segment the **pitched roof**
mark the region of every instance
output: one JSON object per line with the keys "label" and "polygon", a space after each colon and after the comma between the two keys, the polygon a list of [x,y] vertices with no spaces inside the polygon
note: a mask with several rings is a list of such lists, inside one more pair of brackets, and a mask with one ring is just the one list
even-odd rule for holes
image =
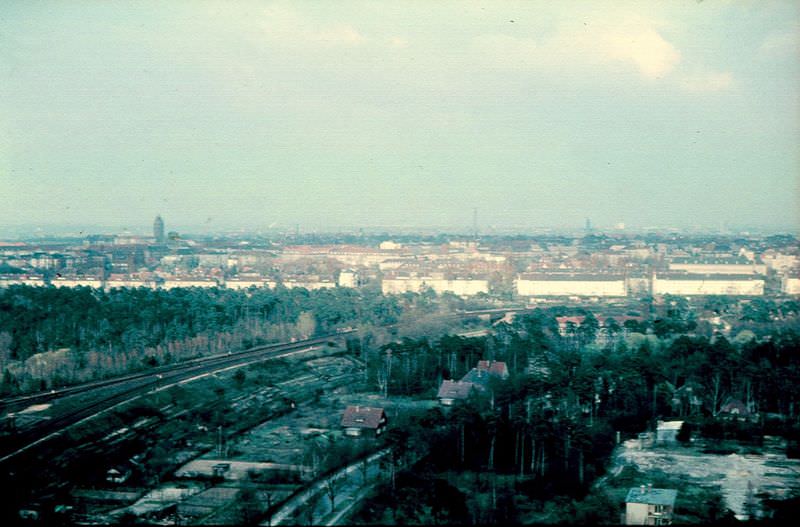
{"label": "pitched roof", "polygon": [[634,487],[629,490],[626,499],[626,503],[639,503],[655,505],[660,505],[673,506],[677,497],[677,490],[671,489],[666,489]]}
{"label": "pitched roof", "polygon": [[461,381],[443,380],[439,389],[437,397],[439,398],[460,399],[466,399],[471,391],[474,387],[473,383]]}
{"label": "pitched roof", "polygon": [[343,414],[341,422],[341,426],[349,428],[353,427],[358,428],[362,428],[377,429],[380,424],[382,417],[385,417],[384,409],[380,408],[359,406],[348,406]]}
{"label": "pitched roof", "polygon": [[484,370],[480,370],[477,368],[473,368],[462,377],[460,383],[471,384],[476,388],[482,390],[488,387],[490,375],[488,371]]}
{"label": "pitched roof", "polygon": [[480,360],[478,362],[477,369],[480,371],[488,371],[488,373],[499,376],[504,378],[509,375],[508,369],[506,363],[502,361],[492,361]]}
{"label": "pitched roof", "polygon": [[685,421],[657,421],[657,431],[668,430],[680,430],[684,422]]}
{"label": "pitched roof", "polygon": [[565,325],[571,322],[574,324],[579,325],[583,323],[585,316],[561,316],[556,318],[556,320],[560,326]]}
{"label": "pitched roof", "polygon": [[727,413],[732,414],[747,415],[750,413],[747,407],[741,400],[735,399],[731,399],[720,408],[720,413]]}

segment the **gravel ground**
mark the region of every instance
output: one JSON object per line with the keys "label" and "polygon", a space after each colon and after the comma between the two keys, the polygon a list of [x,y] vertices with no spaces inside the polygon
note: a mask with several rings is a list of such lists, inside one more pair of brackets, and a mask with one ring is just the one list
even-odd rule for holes
{"label": "gravel ground", "polygon": [[701,485],[719,485],[728,508],[741,518],[746,518],[745,507],[749,485],[753,495],[765,494],[778,499],[785,498],[793,491],[800,491],[800,460],[786,458],[784,445],[780,440],[767,438],[761,454],[748,453],[744,454],[734,453],[723,455],[702,453],[704,445],[699,442],[688,447],[677,446],[640,449],[638,440],[626,441],[616,452],[615,471],[626,465],[635,465],[641,471],[660,470],[668,474],[687,476]]}

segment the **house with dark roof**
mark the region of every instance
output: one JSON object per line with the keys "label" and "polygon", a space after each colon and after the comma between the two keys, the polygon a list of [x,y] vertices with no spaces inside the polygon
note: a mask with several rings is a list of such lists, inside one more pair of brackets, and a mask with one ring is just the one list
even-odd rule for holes
{"label": "house with dark roof", "polygon": [[108,469],[106,473],[106,480],[110,483],[121,484],[126,482],[130,477],[132,473],[131,469],[128,467],[123,465],[119,465]]}
{"label": "house with dark roof", "polygon": [[718,413],[718,416],[723,419],[730,420],[737,420],[741,421],[751,419],[757,419],[757,416],[750,411],[745,403],[738,399],[730,398],[721,407]]}
{"label": "house with dark roof", "polygon": [[388,423],[387,417],[383,408],[360,406],[356,405],[347,407],[342,417],[341,424],[346,436],[359,437],[366,433],[370,433],[376,436],[382,435]]}
{"label": "house with dark roof", "polygon": [[473,384],[475,388],[481,391],[488,389],[488,385],[491,377],[489,371],[473,368],[463,376],[460,382]]}
{"label": "house with dark roof", "polygon": [[629,489],[626,499],[625,525],[671,525],[678,490],[654,488],[650,485],[642,486]]}
{"label": "house with dark roof", "polygon": [[437,397],[443,406],[452,406],[457,401],[462,400],[466,400],[475,388],[475,384],[471,382],[447,380],[443,380],[438,392]]}

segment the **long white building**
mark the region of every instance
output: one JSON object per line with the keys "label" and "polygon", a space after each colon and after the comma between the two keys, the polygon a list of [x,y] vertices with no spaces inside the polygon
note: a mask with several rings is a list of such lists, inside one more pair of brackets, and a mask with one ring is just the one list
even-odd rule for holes
{"label": "long white building", "polygon": [[667,294],[686,296],[715,295],[760,296],[764,294],[764,280],[756,277],[751,274],[727,275],[708,274],[684,274],[653,276],[653,295]]}
{"label": "long white building", "polygon": [[56,277],[51,280],[51,285],[58,287],[80,287],[80,286],[96,288],[102,288],[104,284],[103,280],[95,277],[77,276],[73,277]]}
{"label": "long white building", "polygon": [[766,273],[767,266],[763,264],[758,264],[751,262],[744,258],[728,259],[702,259],[698,260],[685,258],[677,258],[669,263],[669,270],[698,274],[723,274],[727,275],[762,274]]}
{"label": "long white building", "polygon": [[43,275],[6,275],[1,277],[0,278],[0,287],[7,287],[13,285],[42,286],[46,285]]}
{"label": "long white building", "polygon": [[206,288],[216,287],[219,285],[217,281],[213,279],[195,278],[168,278],[170,279],[165,279],[161,287],[167,289],[197,287]]}
{"label": "long white building", "polygon": [[489,289],[488,280],[478,279],[454,279],[423,277],[392,277],[382,279],[382,290],[383,294],[398,294],[408,292],[419,292],[426,288],[431,288],[438,294],[446,292],[450,292],[460,296],[472,296],[482,293],[488,293]]}
{"label": "long white building", "polygon": [[108,291],[114,288],[133,288],[142,287],[153,288],[155,285],[153,281],[127,277],[120,277],[118,278],[110,278],[104,281],[104,287],[107,292]]}
{"label": "long white building", "polygon": [[252,287],[263,288],[261,287],[274,288],[275,284],[274,282],[266,280],[262,278],[239,278],[235,279],[225,279],[224,285],[226,288],[231,289],[243,290]]}
{"label": "long white building", "polygon": [[561,273],[541,274],[520,276],[516,281],[516,290],[518,295],[532,297],[555,296],[583,296],[622,297],[627,296],[627,288],[624,276]]}
{"label": "long white building", "polygon": [[330,280],[321,280],[317,279],[303,280],[289,279],[283,281],[283,286],[288,289],[297,288],[304,288],[310,291],[315,290],[336,287],[336,283]]}

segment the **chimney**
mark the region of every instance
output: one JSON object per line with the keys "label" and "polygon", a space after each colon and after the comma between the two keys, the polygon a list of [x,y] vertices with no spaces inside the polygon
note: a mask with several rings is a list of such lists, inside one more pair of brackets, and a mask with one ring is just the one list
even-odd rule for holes
{"label": "chimney", "polygon": [[648,483],[647,489],[648,487],[648,492],[651,492],[652,490],[652,483]]}
{"label": "chimney", "polygon": [[645,488],[646,488],[644,484],[643,483],[640,487],[640,490],[641,494],[645,494],[646,493]]}

